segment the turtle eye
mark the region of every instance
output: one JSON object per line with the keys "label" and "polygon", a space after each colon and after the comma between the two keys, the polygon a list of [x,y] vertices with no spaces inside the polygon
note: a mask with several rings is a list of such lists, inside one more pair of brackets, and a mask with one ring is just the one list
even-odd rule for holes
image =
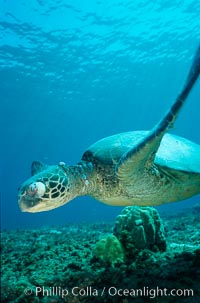
{"label": "turtle eye", "polygon": [[46,187],[44,183],[39,181],[37,182],[33,182],[35,183],[30,184],[27,192],[29,195],[34,196],[37,194],[38,195],[36,196],[41,198],[44,194],[46,191]]}
{"label": "turtle eye", "polygon": [[35,195],[36,194],[38,190],[37,185],[36,183],[33,183],[29,185],[27,192],[29,195]]}
{"label": "turtle eye", "polygon": [[36,183],[32,183],[34,184],[31,184],[29,188],[31,192],[35,192],[36,188]]}

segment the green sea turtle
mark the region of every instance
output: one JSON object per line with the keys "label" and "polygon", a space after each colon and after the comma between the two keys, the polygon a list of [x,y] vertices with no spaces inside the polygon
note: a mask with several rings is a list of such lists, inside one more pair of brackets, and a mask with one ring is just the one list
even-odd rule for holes
{"label": "green sea turtle", "polygon": [[117,134],[103,139],[90,146],[83,155],[81,160],[77,165],[71,166],[67,166],[63,163],[59,163],[58,165],[48,166],[36,161],[32,162],[32,177],[22,184],[19,190],[19,206],[22,211],[29,212],[36,212],[47,211],[63,205],[78,196],[88,195],[106,204],[123,206],[132,205],[145,206],[149,205],[152,206],[186,199],[200,193],[200,146],[190,141],[180,137],[166,133],[169,128],[173,126],[178,114],[198,77],[200,73],[200,46],[196,54],[185,84],[183,89],[172,106],[159,123],[154,126],[152,130],[148,131],[136,131]]}

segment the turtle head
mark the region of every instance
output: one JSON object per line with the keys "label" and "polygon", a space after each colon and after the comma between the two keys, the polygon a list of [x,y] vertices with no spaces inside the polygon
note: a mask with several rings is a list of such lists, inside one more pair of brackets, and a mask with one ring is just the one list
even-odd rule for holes
{"label": "turtle head", "polygon": [[58,165],[50,166],[45,165],[37,161],[33,161],[31,169],[32,177],[22,184],[20,188],[19,187],[18,201],[21,211],[26,212],[32,212],[30,213],[38,212],[47,211],[58,207],[63,205],[68,202],[74,198],[70,193],[70,181],[69,183],[70,175],[67,175],[68,169],[62,162]]}

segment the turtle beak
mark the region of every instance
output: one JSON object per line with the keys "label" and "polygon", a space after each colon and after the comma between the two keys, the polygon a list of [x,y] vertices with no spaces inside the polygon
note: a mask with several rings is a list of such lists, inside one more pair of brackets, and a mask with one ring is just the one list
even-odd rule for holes
{"label": "turtle beak", "polygon": [[40,199],[29,199],[25,197],[21,197],[20,199],[19,197],[18,203],[19,207],[22,212],[34,212],[32,211],[35,206],[40,203]]}

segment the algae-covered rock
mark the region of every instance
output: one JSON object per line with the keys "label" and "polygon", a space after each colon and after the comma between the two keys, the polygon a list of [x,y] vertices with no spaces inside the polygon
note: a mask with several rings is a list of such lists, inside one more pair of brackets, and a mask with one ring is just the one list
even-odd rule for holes
{"label": "algae-covered rock", "polygon": [[95,248],[93,252],[93,255],[98,258],[104,262],[108,262],[112,264],[119,261],[120,262],[122,262],[124,257],[124,253],[123,250],[122,245],[118,239],[118,238],[113,235],[107,235],[107,236],[103,238],[98,241]]}
{"label": "algae-covered rock", "polygon": [[153,250],[157,248],[163,252],[166,248],[166,242],[164,232],[164,228],[162,222],[158,213],[156,209],[152,207],[145,207],[131,206],[123,209],[122,213],[117,217],[114,228],[113,232],[114,234],[124,246],[125,250],[134,249],[139,249],[139,250],[147,248],[148,249]]}
{"label": "algae-covered rock", "polygon": [[[1,254],[1,303],[8,303],[73,303],[77,302],[86,303],[113,303],[132,302],[136,303],[147,302],[172,303],[176,302],[185,303],[198,303],[200,296],[200,253],[200,241],[199,236],[200,226],[199,213],[189,207],[173,215],[169,212],[163,211],[162,216],[165,220],[168,249],[161,253],[154,245],[153,250],[147,249],[134,249],[135,245],[131,241],[132,234],[128,228],[124,231],[123,246],[125,256],[123,262],[101,261],[94,256],[94,249],[99,239],[99,235],[103,238],[108,236],[113,226],[113,222],[89,224],[71,224],[61,227],[54,227],[59,232],[53,232],[49,237],[50,228],[7,231],[3,230],[1,234],[2,249]],[[147,285],[147,290],[159,288],[160,289],[185,289],[189,290],[187,297],[173,297],[169,295],[161,298],[160,293],[158,298],[138,297],[121,296],[123,289],[141,289]],[[44,286],[45,290],[61,288],[69,290],[69,295],[63,298],[55,295],[44,296],[40,293],[39,297],[35,297],[35,287]],[[103,296],[101,295],[105,285],[107,290],[111,286],[120,291],[120,295],[112,296],[106,290]],[[83,291],[89,288],[98,290],[98,297],[83,295]],[[141,216],[136,216],[135,224],[130,212],[130,222],[127,226],[133,225],[141,226]],[[74,287],[82,291],[81,295],[74,297],[71,291]],[[24,293],[25,289],[33,289],[34,293],[30,297]],[[104,243],[110,243],[109,238]],[[125,217],[127,221],[129,216]]]}

